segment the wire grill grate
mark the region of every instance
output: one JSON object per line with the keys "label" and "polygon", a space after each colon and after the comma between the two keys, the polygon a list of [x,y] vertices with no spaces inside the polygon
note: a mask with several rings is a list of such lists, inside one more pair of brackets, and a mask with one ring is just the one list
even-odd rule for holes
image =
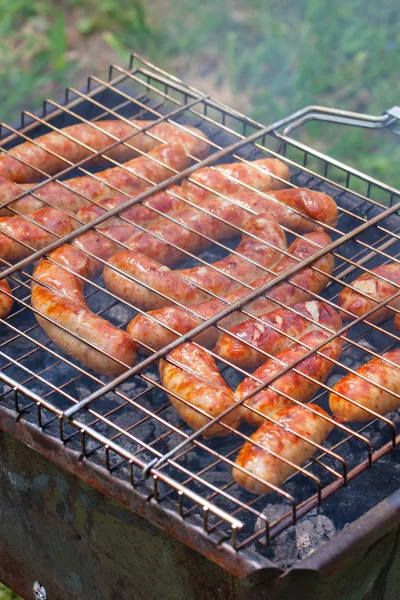
{"label": "wire grill grate", "polygon": [[[60,437],[67,446],[79,449],[85,459],[103,465],[113,476],[130,482],[137,491],[165,506],[174,508],[182,518],[201,523],[205,532],[222,545],[231,544],[239,550],[247,549],[255,542],[267,544],[284,529],[362,472],[397,445],[399,440],[399,415],[376,418],[361,427],[336,423],[329,440],[316,450],[314,458],[296,472],[272,497],[286,508],[279,518],[270,523],[264,514],[265,496],[254,497],[238,487],[230,475],[237,452],[251,433],[251,428],[242,428],[227,438],[206,440],[186,427],[167,400],[157,372],[157,359],[169,353],[170,347],[145,359],[113,381],[88,371],[60,351],[47,337],[37,323],[29,300],[34,261],[75,236],[75,232],[14,265],[6,264],[2,276],[9,278],[15,303],[14,312],[0,325],[1,402],[12,403],[22,417],[35,421],[46,433]],[[20,128],[2,125],[3,146],[5,153],[15,144],[75,122],[92,122],[111,117],[168,120],[183,127],[187,125],[198,127],[210,138],[210,156],[200,165],[237,160],[245,162],[268,156],[283,158],[291,169],[289,186],[305,187],[330,194],[339,205],[338,225],[329,229],[334,245],[321,252],[333,251],[335,258],[335,269],[328,286],[321,296],[313,297],[335,305],[338,293],[362,272],[367,272],[376,265],[400,259],[400,222],[396,206],[400,198],[399,191],[339,163],[279,132],[288,119],[266,128],[246,117],[220,104],[135,56],[129,69],[111,67],[108,81],[89,77],[86,93],[68,87],[64,106],[49,100],[44,103],[42,117],[23,112]],[[339,378],[370,359],[396,346],[399,339],[389,319],[377,325],[363,321],[346,326],[337,335],[346,334],[343,351],[331,375],[314,400],[326,408],[328,391]],[[85,295],[91,309],[123,329],[138,310],[109,292],[100,278],[92,282],[86,281]],[[95,175],[89,156],[77,165],[67,164],[62,172],[45,178],[44,183],[55,180],[68,187],[66,176]],[[233,387],[244,377],[239,369],[220,361],[219,365],[229,384]],[[231,249],[231,244],[216,243],[202,257],[204,261],[213,261]],[[101,233],[101,225],[110,215],[122,211],[120,207],[87,225],[80,223],[78,234],[94,227]],[[160,189],[187,176],[199,166],[196,162],[191,168],[154,187]],[[146,192],[126,202],[123,208],[144,201],[150,192]],[[371,126],[386,126],[385,116],[371,121]],[[115,166],[115,161],[104,156],[107,167]],[[286,230],[289,240],[302,236]],[[239,303],[244,312],[248,297]],[[218,323],[220,313],[209,323]],[[8,201],[9,211],[17,213]],[[253,528],[256,521],[264,527]],[[33,196],[43,184],[37,184]],[[303,262],[293,270],[304,268]],[[172,222],[174,215],[165,215]]]}

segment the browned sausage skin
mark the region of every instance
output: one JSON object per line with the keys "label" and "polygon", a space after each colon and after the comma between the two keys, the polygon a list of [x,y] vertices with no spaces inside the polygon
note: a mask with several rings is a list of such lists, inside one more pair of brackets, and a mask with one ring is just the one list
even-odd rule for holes
{"label": "browned sausage skin", "polygon": [[[189,166],[190,160],[183,145],[178,143],[174,143],[157,147],[145,156],[141,156],[125,163],[122,167],[114,167],[98,173],[94,176],[82,176],[67,180],[63,184],[56,182],[46,183],[35,191],[35,197],[28,195],[21,199],[25,212],[27,203],[38,207],[37,198],[52,206],[76,213],[91,200],[99,201],[106,198],[124,193],[131,195],[135,195],[147,188],[152,183],[158,183],[170,177],[177,171],[181,171]],[[5,179],[0,178],[0,199],[2,203],[20,194],[24,190],[29,191],[35,184],[22,184],[18,187]],[[15,206],[19,210],[19,200]]]}
{"label": "browned sausage skin", "polygon": [[[185,201],[178,200],[169,207],[165,201],[163,206],[153,206],[164,213],[173,214],[174,221],[163,218],[149,210],[145,221],[139,211],[146,211],[145,207],[136,206],[124,212],[124,217],[148,228],[148,232],[134,233],[127,243],[133,250],[140,252],[164,265],[175,266],[186,259],[186,255],[181,250],[196,254],[208,248],[211,243],[207,238],[218,241],[222,241],[237,236],[237,228],[243,229],[250,216],[250,210],[257,214],[267,213],[269,217],[274,218],[282,225],[296,231],[311,231],[317,229],[317,223],[298,214],[280,202],[274,202],[255,193],[246,191],[227,200],[217,197],[208,198],[199,204],[200,211],[192,207],[180,210]],[[103,209],[96,207],[86,207],[77,214],[85,221],[104,213]],[[304,193],[319,194],[321,203],[325,205],[325,195],[307,190],[297,189],[289,197],[304,198]],[[305,212],[314,203],[305,203],[304,214],[309,214],[311,218],[317,216],[311,211]],[[176,187],[169,190],[182,198],[183,191]],[[153,197],[144,202],[148,207],[153,205]],[[278,199],[286,190],[273,195]],[[113,198],[104,202],[112,204]],[[330,214],[328,208],[324,214]],[[151,222],[152,215],[155,223]]]}
{"label": "browned sausage skin", "polygon": [[246,441],[240,451],[236,461],[236,466],[233,470],[233,477],[237,483],[251,493],[262,494],[274,491],[270,486],[278,487],[296,470],[296,466],[300,466],[316,452],[316,446],[312,443],[321,444],[333,428],[326,412],[314,403],[305,406],[293,405],[277,412],[274,417],[274,422],[266,421],[255,431],[251,437],[252,442]]}
{"label": "browned sausage skin", "polygon": [[[165,360],[161,360],[159,366],[162,385],[166,388],[168,397],[184,421],[193,429],[198,430],[212,419],[218,416],[224,411],[236,403],[234,395],[220,374],[212,357],[203,349],[192,343],[185,343],[176,348]],[[204,437],[209,437],[229,435],[231,431],[220,423],[216,423],[205,430]],[[241,416],[241,407],[233,409],[220,421],[234,428],[239,424]]]}
{"label": "browned sausage skin", "polygon": [[[322,347],[318,354],[312,354],[297,364],[294,370],[290,370],[274,380],[272,384],[251,396],[244,404],[243,416],[249,423],[256,426],[262,424],[264,420],[263,415],[272,416],[278,411],[292,405],[292,399],[303,403],[309,400],[317,390],[319,385],[327,378],[334,366],[334,362],[330,359],[337,360],[341,354],[342,344],[340,338],[336,338]],[[284,367],[297,361],[307,353],[309,349],[317,346],[329,337],[329,334],[319,331],[313,331],[301,337],[299,342],[280,352],[273,359],[269,359],[254,372],[251,377],[246,377],[236,390],[236,396],[239,400],[243,398],[273,376],[279,373]],[[245,407],[249,407],[258,411],[245,410]]]}
{"label": "browned sausage skin", "polygon": [[35,223],[32,222],[23,217],[17,216],[0,218],[0,259],[9,263],[14,263],[31,254],[34,250],[38,250],[43,248],[59,237],[63,236],[74,230],[74,224],[70,218],[62,212],[56,209],[50,207],[37,210],[30,217]]}
{"label": "browned sausage skin", "polygon": [[[263,271],[262,267],[269,268],[281,257],[280,250],[286,250],[286,238],[282,229],[274,219],[260,215],[248,220],[245,228],[249,235],[245,235],[236,250],[236,254],[232,254],[212,264],[215,269],[207,265],[172,272],[168,267],[159,264],[140,253],[123,251],[115,254],[109,261],[110,266],[105,267],[103,275],[107,287],[115,294],[143,310],[149,310],[169,304],[168,298],[178,301],[182,304],[192,304],[207,299],[207,294],[200,289],[220,295],[238,287],[239,281],[245,283],[253,279]],[[135,281],[119,273],[115,267],[140,280]],[[150,285],[153,290],[142,286],[140,282]]]}
{"label": "browned sausage skin", "polygon": [[[203,201],[215,192],[221,193],[227,196],[236,193],[241,192],[244,188],[243,183],[256,190],[267,191],[278,189],[286,187],[290,177],[289,169],[285,163],[277,159],[267,158],[254,161],[250,163],[239,162],[211,167],[207,167],[200,169],[191,175],[190,179],[186,180],[182,183],[183,190],[187,196],[192,202],[197,203]],[[200,186],[206,186],[207,189]]]}
{"label": "browned sausage skin", "polygon": [[[105,162],[105,156],[120,162],[126,162],[140,152],[148,153],[163,143],[180,142],[187,146],[188,153],[201,159],[208,155],[207,137],[197,129],[186,126],[186,131],[170,123],[160,123],[153,126],[146,133],[138,130],[151,125],[152,121],[133,120],[129,123],[117,120],[103,120],[93,124],[87,123],[81,123],[64,128],[59,131],[53,131],[37,138],[32,142],[25,142],[13,148],[7,153],[0,154],[0,175],[16,182],[23,183],[42,181],[46,176],[53,175],[65,168],[71,163],[77,163],[87,157],[91,157],[92,151],[100,151],[115,142],[115,138],[121,140],[132,134],[131,138],[109,150],[104,155],[100,155],[90,161],[98,163]],[[44,171],[44,177],[39,171]]]}
{"label": "browned sausage skin", "polygon": [[[380,303],[386,300],[400,290],[400,263],[395,262],[379,266],[371,270],[371,273],[365,273],[356,279],[351,284],[351,288],[343,288],[338,297],[337,303],[341,311],[342,318],[349,319],[360,317]],[[367,320],[370,322],[376,323],[392,316],[393,312],[390,307],[400,308],[400,296],[391,303],[389,307],[382,307],[369,316]]]}
{"label": "browned sausage skin", "polygon": [[[178,197],[181,192],[180,186],[172,186],[166,190],[163,190],[154,194],[141,203],[136,204],[121,212],[120,215],[124,220],[118,217],[113,217],[103,222],[99,227],[106,227],[110,225],[117,225],[128,221],[146,228],[163,218],[156,211],[167,214],[179,211],[185,208],[185,203]],[[89,222],[96,218],[105,214],[109,210],[122,205],[130,199],[126,196],[113,196],[100,201],[99,205],[89,204],[78,211],[77,217],[85,223]],[[145,190],[139,190],[138,193],[140,193]]]}
{"label": "browned sausage skin", "polygon": [[4,279],[0,281],[0,319],[6,319],[10,313],[13,307],[13,299],[11,296],[12,293],[8,282]]}
{"label": "browned sausage skin", "polygon": [[381,358],[375,358],[358,368],[355,373],[350,373],[335,384],[329,399],[329,404],[332,411],[337,418],[343,421],[368,421],[376,417],[368,409],[380,415],[396,410],[400,407],[400,399],[395,396],[400,394],[400,349],[385,352]]}
{"label": "browned sausage skin", "polygon": [[[146,315],[138,315],[129,324],[127,330],[139,344],[143,342],[143,350],[147,353],[146,346],[158,350],[178,337],[171,329],[181,334],[188,332],[202,323],[204,319],[210,318],[225,308],[227,304],[232,304],[247,294],[249,289],[245,288],[233,292],[225,297],[225,301],[213,299],[192,307],[192,312],[176,306],[166,307],[150,312]],[[312,293],[320,293],[326,285],[333,270],[334,260],[332,255],[328,254],[313,263],[314,269],[309,266],[290,278],[290,282],[282,282],[268,292],[268,297],[262,296],[253,301],[246,306],[246,310],[257,316],[278,308],[277,302],[281,302],[287,305],[310,299]],[[296,265],[298,261],[313,255],[321,247],[328,245],[332,241],[323,231],[317,231],[306,235],[303,240],[297,240],[289,247],[288,252],[293,258],[289,256],[284,258],[273,267],[274,273],[279,274]],[[207,347],[213,347],[217,340],[219,333],[216,328],[210,327],[196,338],[197,342]],[[221,324],[228,329],[249,318],[240,311],[236,311],[229,316],[222,320]],[[274,278],[268,275],[253,282],[252,286],[256,288]],[[317,267],[321,272],[315,271]]]}
{"label": "browned sausage skin", "polygon": [[224,333],[219,337],[214,352],[227,361],[248,371],[253,370],[265,362],[266,358],[260,351],[272,355],[284,350],[293,344],[295,340],[309,332],[325,328],[333,332],[341,328],[342,322],[338,314],[326,303],[315,301],[308,301],[292,305],[292,311],[288,308],[281,308],[259,316],[260,321],[249,319],[231,329],[232,336]]}
{"label": "browned sausage skin", "polygon": [[[102,260],[107,260],[116,250],[115,245],[102,235],[95,232],[87,232],[75,241],[76,247],[69,245],[62,246],[50,254],[48,259],[41,260],[36,267],[33,274],[35,280],[32,285],[32,307],[38,312],[36,319],[52,341],[66,353],[96,372],[110,376],[121,374],[127,368],[134,365],[136,357],[136,345],[130,336],[104,319],[89,310],[83,294],[83,285],[80,276],[92,280],[101,270],[102,263],[90,257],[85,250]],[[58,325],[64,327],[67,331],[62,330]],[[67,267],[72,273],[62,267]]]}

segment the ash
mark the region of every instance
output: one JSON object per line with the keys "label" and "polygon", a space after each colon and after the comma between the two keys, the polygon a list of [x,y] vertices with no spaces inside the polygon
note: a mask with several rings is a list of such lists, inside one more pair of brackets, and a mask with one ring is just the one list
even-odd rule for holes
{"label": "ash", "polygon": [[[319,514],[314,510],[296,524],[286,529],[272,541],[271,546],[264,552],[282,568],[289,568],[296,562],[305,558],[311,554],[324,543],[328,541],[336,532],[336,528],[332,520],[323,514]],[[272,522],[285,514],[288,510],[288,506],[269,504],[264,509],[262,514],[266,517],[268,521]],[[255,531],[262,531],[265,527],[263,519],[258,518],[255,524]]]}

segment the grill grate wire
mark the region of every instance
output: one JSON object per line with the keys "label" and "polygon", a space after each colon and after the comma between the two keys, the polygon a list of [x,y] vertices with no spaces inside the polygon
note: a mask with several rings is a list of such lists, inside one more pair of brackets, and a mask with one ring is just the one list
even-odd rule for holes
{"label": "grill grate wire", "polygon": [[[334,305],[338,292],[358,275],[383,262],[400,261],[400,222],[396,214],[400,192],[339,163],[277,132],[282,123],[267,128],[211,99],[134,55],[129,70],[112,65],[108,81],[89,77],[86,93],[67,87],[65,106],[49,100],[45,102],[41,118],[27,111],[21,114],[21,129],[2,124],[4,153],[15,143],[36,140],[30,135],[49,130],[59,131],[65,120],[93,124],[105,117],[146,118],[199,127],[210,137],[210,156],[181,173],[173,173],[171,178],[132,199],[125,193],[128,202],[87,224],[78,223],[78,229],[14,265],[6,264],[2,276],[9,278],[16,307],[8,319],[2,321],[0,340],[1,379],[3,383],[2,401],[11,398],[19,415],[30,419],[35,412],[35,420],[44,431],[54,431],[65,444],[80,444],[83,458],[101,461],[112,475],[129,479],[137,490],[147,489],[147,499],[172,503],[183,519],[197,518],[200,512],[204,529],[209,535],[217,534],[222,545],[229,543],[238,549],[247,549],[254,541],[266,543],[370,466],[399,443],[398,423],[391,418],[372,415],[375,419],[361,427],[334,422],[334,432],[323,445],[314,444],[316,455],[274,492],[274,498],[287,505],[287,512],[273,522],[268,522],[262,511],[265,496],[254,497],[239,489],[228,476],[238,450],[249,437],[249,431],[233,431],[229,440],[204,440],[184,426],[167,401],[155,370],[157,360],[184,340],[194,337],[192,331],[158,353],[153,354],[113,381],[89,372],[64,355],[46,337],[34,320],[29,291],[34,261],[80,234],[93,228],[103,235],[101,226],[111,215],[117,215],[126,208],[143,201],[153,192],[190,175],[198,166],[235,160],[246,163],[263,156],[278,157],[291,167],[291,181],[286,186],[324,190],[340,205],[338,226],[327,229],[334,243],[319,254],[332,251],[335,257],[335,269],[328,286],[321,296],[313,293],[313,298]],[[396,346],[398,339],[389,320],[376,326],[366,318],[346,325],[330,339],[346,334],[342,356],[335,362],[335,370],[314,399],[324,406],[327,394],[340,373],[353,372],[360,364]],[[88,281],[80,277],[87,287],[85,296],[94,311],[122,327],[126,326],[134,314],[142,312],[104,288],[102,281]],[[60,179],[67,175],[96,175],[90,168],[89,160],[100,153],[109,167],[121,164],[103,155],[119,142],[115,140],[107,149],[89,156],[77,165],[69,163],[58,175],[48,176],[29,193],[33,195],[45,183],[56,180],[68,189],[68,180]],[[247,284],[248,296],[198,327],[196,332],[212,323],[222,331],[226,331],[217,321],[236,308],[257,321],[245,308],[250,298],[269,291],[271,283],[255,291]],[[212,248],[203,259],[185,251],[187,258],[205,264],[231,249],[229,244],[209,240]],[[221,370],[229,381],[238,381],[246,372],[220,359]],[[344,451],[349,444],[359,445],[359,453],[349,462]],[[253,531],[256,518],[264,521],[265,529]],[[353,188],[353,182],[365,185],[365,194]],[[303,237],[286,228],[289,239]],[[285,368],[269,381],[272,387],[276,378],[296,363]],[[307,260],[293,268],[293,273],[307,265]],[[19,214],[10,204],[17,198],[5,203],[11,212]],[[386,118],[377,118],[376,126],[386,124]],[[377,425],[381,434],[377,443],[375,432]],[[196,205],[179,196],[188,207]],[[177,222],[173,214],[162,217]],[[238,236],[245,231],[236,227]],[[21,190],[20,199],[28,193]]]}

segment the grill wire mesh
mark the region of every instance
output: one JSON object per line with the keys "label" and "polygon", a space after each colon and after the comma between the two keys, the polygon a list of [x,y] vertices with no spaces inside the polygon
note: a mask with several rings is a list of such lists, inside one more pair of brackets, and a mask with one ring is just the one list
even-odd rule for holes
{"label": "grill wire mesh", "polygon": [[[195,434],[184,424],[168,401],[158,375],[157,358],[151,356],[114,382],[85,369],[60,351],[47,337],[37,323],[30,302],[30,287],[36,259],[46,254],[48,247],[16,265],[3,265],[16,303],[12,314],[2,322],[0,332],[1,402],[11,401],[23,417],[37,422],[44,432],[61,438],[68,447],[80,449],[85,459],[103,465],[113,476],[128,481],[143,498],[176,510],[182,518],[198,524],[219,543],[232,545],[238,550],[247,549],[255,542],[264,545],[395,447],[399,441],[397,412],[360,425],[335,422],[333,431],[311,460],[290,477],[277,491],[268,496],[254,496],[239,488],[230,473],[238,451],[253,431],[243,426],[228,437],[207,440]],[[332,195],[339,207],[338,225],[327,230],[334,241],[335,268],[329,284],[321,296],[313,294],[313,299],[325,301],[334,307],[339,292],[361,274],[380,264],[400,260],[400,220],[394,209],[384,212],[399,202],[400,192],[341,165],[275,131],[264,133],[262,126],[201,94],[136,57],[128,70],[113,65],[107,81],[90,77],[85,93],[69,87],[66,91],[65,106],[52,101],[45,101],[42,117],[25,112],[19,129],[3,124],[1,132],[5,152],[18,143],[74,123],[98,121],[105,118],[168,119],[175,124],[199,127],[210,139],[210,164],[217,153],[218,162],[249,161],[264,157],[279,157],[289,165],[292,177],[287,187],[305,187]],[[343,351],[326,383],[321,385],[313,401],[326,408],[329,391],[336,381],[373,357],[395,347],[399,341],[391,319],[377,325],[364,322],[347,325],[336,335],[345,334]],[[92,282],[84,281],[86,298],[93,311],[124,329],[138,311],[128,303],[119,299],[106,289],[101,278]],[[96,173],[85,158],[78,167],[67,163],[63,172],[47,179],[68,182],[64,177]],[[244,376],[234,365],[218,361],[221,371],[233,389]],[[215,242],[201,257],[206,262],[216,260],[236,245]],[[283,506],[278,518],[268,519],[263,512],[266,502]],[[301,236],[286,229],[289,241]],[[199,263],[188,253],[188,267]],[[117,164],[112,159],[105,159],[107,168]],[[58,239],[51,247],[61,246],[65,240]],[[68,423],[62,418],[66,409],[70,418]]]}

